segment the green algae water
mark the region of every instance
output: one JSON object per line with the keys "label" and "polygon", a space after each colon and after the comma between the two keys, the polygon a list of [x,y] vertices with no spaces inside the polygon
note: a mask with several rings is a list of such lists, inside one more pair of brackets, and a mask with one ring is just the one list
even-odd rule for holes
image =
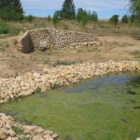
{"label": "green algae water", "polygon": [[43,93],[35,94],[25,98],[21,99],[21,101],[17,101],[5,104],[0,106],[0,111],[8,114],[14,117],[17,121],[24,122],[41,126],[47,129],[52,130],[57,133],[65,140],[134,140],[138,137],[140,137],[140,74],[136,73],[127,73],[125,74],[109,75],[100,77],[96,77],[92,79],[84,81],[75,85],[47,91]]}

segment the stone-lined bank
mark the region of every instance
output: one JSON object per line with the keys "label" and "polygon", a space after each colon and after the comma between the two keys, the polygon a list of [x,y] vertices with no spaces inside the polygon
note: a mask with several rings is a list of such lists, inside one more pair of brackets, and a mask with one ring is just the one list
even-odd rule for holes
{"label": "stone-lined bank", "polygon": [[36,126],[23,125],[17,122],[10,116],[8,116],[2,113],[0,113],[0,140],[61,140],[58,137],[58,135],[49,130],[44,130],[43,128]]}
{"label": "stone-lined bank", "polygon": [[37,49],[41,50],[52,49],[68,48],[85,47],[90,47],[94,45],[99,45],[99,43],[97,41],[96,35],[94,34],[84,33],[80,32],[68,31],[64,30],[46,29],[40,29],[36,30],[31,30],[27,31],[23,37],[19,40],[19,48],[22,52],[27,53],[32,52]]}
{"label": "stone-lined bank", "polygon": [[39,89],[42,91],[44,91],[58,87],[66,85],[70,85],[72,83],[77,83],[82,80],[85,79],[91,78],[95,76],[99,76],[107,74],[116,72],[133,71],[140,71],[140,62],[136,61],[124,61],[120,62],[110,61],[109,62],[94,64],[96,63],[85,63],[75,64],[68,66],[60,66],[49,68],[44,68],[42,71],[38,72],[28,72],[22,75],[16,76],[17,77],[12,77],[5,79],[0,79],[0,103],[4,103],[19,97],[22,96],[27,96],[34,93],[35,92]]}

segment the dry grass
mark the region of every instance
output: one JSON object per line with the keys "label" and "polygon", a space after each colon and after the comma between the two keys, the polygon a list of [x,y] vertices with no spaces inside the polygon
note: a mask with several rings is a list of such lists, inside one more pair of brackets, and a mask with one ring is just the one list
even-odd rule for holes
{"label": "dry grass", "polygon": [[[65,30],[82,31],[90,33],[94,33],[100,35],[100,36],[113,35],[119,35],[117,36],[124,35],[133,35],[140,34],[140,30],[139,25],[129,24],[125,24],[119,23],[114,33],[114,26],[107,21],[108,20],[103,20],[96,22],[94,22],[90,21],[86,27],[86,30],[84,30],[81,28],[81,24],[78,21],[74,20],[62,20],[58,23],[57,28],[58,29]],[[50,21],[46,18],[37,18],[32,22],[31,23],[26,21],[18,22],[8,22],[9,25],[16,28],[21,31],[24,32],[28,30],[36,29],[41,28],[54,28],[54,27],[51,21]]]}

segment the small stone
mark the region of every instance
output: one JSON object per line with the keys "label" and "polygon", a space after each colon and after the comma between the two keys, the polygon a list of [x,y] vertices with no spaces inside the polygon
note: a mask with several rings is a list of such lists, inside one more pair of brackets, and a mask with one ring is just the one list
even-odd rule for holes
{"label": "small stone", "polygon": [[39,78],[40,77],[40,73],[34,72],[33,75],[34,77]]}
{"label": "small stone", "polygon": [[58,134],[53,134],[52,137],[54,139],[58,138]]}
{"label": "small stone", "polygon": [[35,129],[34,132],[39,133],[41,133],[45,130],[43,128],[39,127]]}
{"label": "small stone", "polygon": [[44,136],[45,140],[53,140],[53,139],[50,135],[46,135]]}
{"label": "small stone", "polygon": [[6,132],[2,129],[0,129],[0,140],[5,140],[8,136]]}
{"label": "small stone", "polygon": [[44,140],[44,138],[42,136],[38,135],[34,136],[33,135],[32,140]]}
{"label": "small stone", "polygon": [[45,130],[44,133],[45,134],[49,135],[53,135],[53,131],[49,130]]}

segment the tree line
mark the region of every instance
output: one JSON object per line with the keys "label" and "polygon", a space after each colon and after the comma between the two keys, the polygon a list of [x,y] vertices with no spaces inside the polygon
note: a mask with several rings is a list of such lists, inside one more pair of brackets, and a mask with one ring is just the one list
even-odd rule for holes
{"label": "tree line", "polygon": [[[98,16],[96,12],[95,11],[91,12],[85,10],[81,8],[80,8],[77,10],[76,11],[75,5],[73,1],[74,0],[64,0],[62,7],[60,11],[56,11],[53,16],[53,23],[56,24],[61,19],[68,19],[73,20],[75,19],[80,22],[83,27],[86,25],[89,20],[92,21],[98,21]],[[21,20],[25,18],[24,13],[24,9],[23,11],[22,5],[20,1],[21,0],[0,0],[0,18],[1,20],[10,21],[10,20],[17,21]],[[130,5],[129,10],[131,13],[131,15],[130,16],[126,15],[123,16],[121,20],[124,23],[130,23],[128,22],[135,23],[140,23],[140,0],[129,0]],[[118,17],[119,19],[119,15],[113,15],[110,19],[109,21],[114,23],[115,24],[119,22]],[[34,17],[30,15],[29,17],[28,15],[28,20],[30,21],[34,19]],[[49,17],[50,19],[52,18],[50,17]]]}
{"label": "tree line", "polygon": [[97,22],[95,21],[98,21],[98,16],[96,12],[95,11],[91,12],[89,10],[89,12],[81,8],[79,8],[76,12],[75,3],[74,5],[73,0],[65,0],[62,6],[62,9],[59,11],[55,11],[54,15],[53,16],[53,22],[55,26],[57,24],[59,20],[64,19],[72,20],[77,19],[80,23],[81,21],[81,24],[84,28],[85,26],[89,20]]}

